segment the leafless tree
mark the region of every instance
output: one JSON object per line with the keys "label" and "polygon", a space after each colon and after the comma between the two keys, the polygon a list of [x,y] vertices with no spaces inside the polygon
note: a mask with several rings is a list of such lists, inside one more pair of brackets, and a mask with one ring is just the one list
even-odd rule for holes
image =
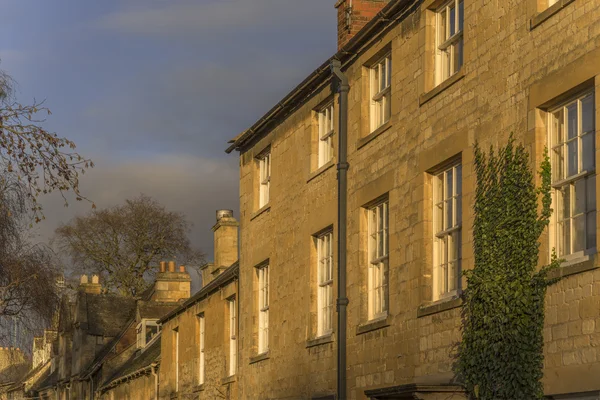
{"label": "leafless tree", "polygon": [[193,249],[187,236],[190,225],[183,214],[170,211],[148,196],[141,195],[137,198],[126,200],[125,204],[99,210],[91,210],[86,216],[78,216],[65,225],[60,226],[55,232],[54,243],[63,251],[70,255],[74,265],[77,265],[88,271],[102,274],[107,289],[131,296],[139,295],[148,285],[147,281],[155,272],[154,266],[160,261],[175,258],[181,263],[200,264],[203,259],[203,254]]}
{"label": "leafless tree", "polygon": [[67,205],[65,193],[69,191],[74,193],[77,200],[86,199],[79,190],[79,175],[85,173],[86,169],[93,167],[93,162],[83,157],[75,151],[75,144],[71,140],[60,137],[55,133],[46,131],[41,125],[44,120],[42,116],[50,115],[50,111],[42,103],[34,100],[32,105],[24,105],[18,102],[14,94],[14,83],[10,76],[0,69],[0,163],[5,174],[14,175],[23,185],[23,189],[36,222],[43,218],[42,208],[38,200],[40,195],[59,191]]}
{"label": "leafless tree", "polygon": [[24,105],[18,102],[14,93],[14,82],[6,73],[0,70],[0,317],[16,317],[35,323],[52,318],[57,302],[57,279],[59,273],[54,256],[49,247],[32,243],[30,231],[33,221],[38,222],[44,217],[39,200],[41,195],[56,191],[60,192],[66,204],[65,192],[72,191],[78,200],[85,199],[79,189],[79,175],[94,165],[74,151],[75,147],[73,142],[45,130],[41,125],[43,119],[39,115],[50,115],[49,110],[34,100],[32,105]]}

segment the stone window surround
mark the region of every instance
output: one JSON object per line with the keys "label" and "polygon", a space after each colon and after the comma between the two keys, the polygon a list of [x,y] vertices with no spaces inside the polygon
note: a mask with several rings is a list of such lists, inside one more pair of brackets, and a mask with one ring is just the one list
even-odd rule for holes
{"label": "stone window surround", "polygon": [[[557,192],[566,187],[569,188],[568,191],[575,190],[576,182],[587,181],[591,176],[596,182],[596,168],[585,168],[585,154],[582,149],[583,141],[580,130],[582,122],[579,116],[582,112],[581,105],[582,98],[590,98],[594,99],[594,89],[587,87],[582,91],[569,98],[565,101],[561,101],[545,109],[547,133],[546,142],[550,150],[551,163],[555,164],[553,160],[554,149],[558,145],[553,142],[551,129],[552,125],[550,121],[554,113],[571,105],[576,104],[578,117],[577,120],[578,131],[575,140],[580,143],[577,147],[578,163],[577,172],[569,174],[568,170],[573,167],[564,166],[564,172],[565,176],[558,177],[552,176],[553,194],[553,207],[555,211],[551,217],[551,221],[549,229],[549,235],[550,247],[557,249],[558,256],[564,259],[563,265],[568,265],[584,261],[589,254],[595,254],[597,251],[597,245],[588,243],[588,247],[584,247],[584,250],[572,253],[570,249],[568,254],[562,255],[555,236],[559,223],[557,219],[558,214],[562,213],[557,197]],[[588,227],[588,223],[586,215],[590,213],[586,199],[585,209],[583,212],[585,236],[587,240]],[[564,158],[564,162],[568,164],[568,156],[565,148],[561,153]],[[574,218],[571,214],[570,216],[562,222],[569,221],[570,226]],[[565,117],[564,129],[569,129],[568,122]],[[595,125],[593,130],[584,135],[595,135]],[[572,215],[575,207],[572,206],[567,208]],[[560,138],[565,142],[560,142],[559,145],[568,141],[568,138]],[[573,235],[570,235],[571,240],[570,245],[573,245]],[[597,193],[594,193],[594,202],[596,202]],[[597,112],[594,103],[594,113]],[[573,232],[574,228],[571,226],[570,231]],[[574,193],[571,193],[571,197],[575,197]],[[595,214],[597,207],[595,207],[593,212]],[[586,183],[586,192],[589,183]],[[597,142],[593,142],[597,147]],[[553,167],[553,172],[557,169]],[[582,169],[585,171],[578,171]]]}
{"label": "stone window surround", "polygon": [[316,109],[314,110],[314,114],[316,133],[316,150],[317,160],[316,169],[319,169],[330,162],[333,158],[334,154],[334,140],[336,129],[336,118],[335,105],[333,97],[332,95],[327,100]]}
{"label": "stone window surround", "polygon": [[[600,120],[599,116],[600,110],[600,55],[600,48],[590,52],[535,82],[530,88],[528,103],[528,133],[525,141],[532,142],[532,151],[539,156],[543,153],[541,147],[547,145],[547,112],[555,105],[565,101],[586,89],[595,91],[595,105],[596,121]],[[581,268],[585,270],[595,267],[596,253],[577,258],[570,259],[562,265],[560,272],[556,272],[560,276],[569,275],[574,268],[577,274]],[[550,253],[548,236],[542,240],[542,246],[540,254],[542,264],[548,263]],[[542,158],[535,160],[538,165]],[[587,267],[580,267],[585,264]]]}
{"label": "stone window surround", "polygon": [[536,13],[529,21],[529,29],[530,31],[534,29],[545,21],[549,19],[576,0],[560,0],[556,1],[553,5],[547,6],[548,3],[547,0],[534,0],[536,7]]}
{"label": "stone window surround", "polygon": [[[393,107],[393,101],[390,102],[390,114],[388,120],[373,130],[371,124],[371,119],[372,107],[371,103],[372,99],[371,88],[371,68],[385,57],[393,58],[393,51],[392,42],[390,41],[381,45],[375,46],[367,51],[366,57],[369,57],[362,65],[359,70],[358,82],[353,86],[355,90],[360,88],[360,114],[359,133],[357,143],[357,148],[362,147],[388,129],[393,118],[394,112]],[[393,84],[390,81],[390,92],[393,88]],[[390,80],[393,81],[393,73]],[[392,72],[393,70],[393,61],[392,63]]]}
{"label": "stone window surround", "polygon": [[[465,75],[465,67],[469,59],[469,49],[467,38],[463,32],[462,36],[463,44],[463,60],[462,65],[458,71],[443,81],[436,85],[435,79],[436,71],[436,32],[437,10],[449,0],[424,0],[421,6],[422,11],[421,16],[420,25],[424,27],[419,34],[422,43],[425,43],[423,51],[423,66],[424,71],[419,82],[419,90],[421,94],[419,97],[419,105],[422,106],[441,93],[462,79]],[[466,4],[463,17],[465,22],[468,20],[467,15]]]}
{"label": "stone window surround", "polygon": [[[470,151],[468,130],[464,130],[449,135],[442,141],[420,153],[418,161],[419,168],[423,173],[423,182],[425,186],[426,195],[421,207],[426,220],[431,222],[423,225],[423,236],[433,244],[434,229],[433,224],[433,174],[442,171],[448,167],[463,162],[466,157],[465,153]],[[449,296],[433,302],[433,273],[434,257],[433,250],[425,255],[422,263],[423,269],[420,279],[420,294],[421,304],[417,310],[417,316],[420,317],[458,307],[462,291],[457,290]],[[464,189],[466,180],[463,172],[462,184]],[[461,254],[464,246],[464,240],[461,240]],[[463,204],[462,209],[466,209]]]}
{"label": "stone window surround", "polygon": [[[361,239],[359,245],[359,258],[362,272],[364,271],[368,262],[368,216],[367,209],[371,206],[379,203],[387,199],[389,208],[389,214],[393,215],[396,199],[392,190],[394,186],[395,171],[391,170],[372,180],[366,185],[356,191],[355,195],[356,203],[362,205],[355,211],[359,212],[359,236]],[[360,325],[368,325],[368,304],[366,296],[361,296],[360,301]],[[367,274],[360,272],[360,287],[366,294],[367,288]],[[394,247],[390,245],[388,257],[388,268],[394,259]],[[394,233],[391,226],[388,232],[390,238]],[[389,287],[393,286],[393,282],[388,282]],[[388,305],[388,316],[390,312],[390,305]]]}

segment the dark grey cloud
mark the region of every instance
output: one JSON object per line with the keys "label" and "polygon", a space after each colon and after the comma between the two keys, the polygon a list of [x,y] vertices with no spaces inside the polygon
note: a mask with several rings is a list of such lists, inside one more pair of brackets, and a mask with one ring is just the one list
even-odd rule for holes
{"label": "dark grey cloud", "polygon": [[[198,33],[217,35],[224,33],[237,35],[246,31],[255,31],[267,26],[272,28],[277,27],[304,26],[319,25],[330,15],[320,12],[315,12],[315,5],[324,1],[322,0],[285,1],[279,0],[205,0],[201,1],[185,0],[173,0],[171,1],[130,1],[125,3],[123,8],[103,16],[96,21],[96,27],[114,32],[143,35],[188,35]],[[333,7],[333,0],[329,6]]]}

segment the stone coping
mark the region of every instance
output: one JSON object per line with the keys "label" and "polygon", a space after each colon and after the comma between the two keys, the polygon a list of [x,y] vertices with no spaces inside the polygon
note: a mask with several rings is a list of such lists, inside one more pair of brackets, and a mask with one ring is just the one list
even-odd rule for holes
{"label": "stone coping", "polygon": [[443,82],[441,83],[431,90],[427,92],[422,94],[419,98],[419,106],[423,105],[438,95],[457,82],[464,78],[465,74],[464,69],[464,64],[461,69]]}
{"label": "stone coping", "polygon": [[251,221],[255,219],[264,213],[269,212],[270,212],[271,207],[269,202],[267,204],[253,213],[252,214],[250,218]]}
{"label": "stone coping", "polygon": [[357,149],[359,149],[363,147],[367,144],[386,131],[391,127],[391,123],[388,119],[388,121],[382,125],[366,136],[357,140]]}
{"label": "stone coping", "polygon": [[306,348],[309,348],[334,342],[334,335],[335,334],[332,333],[325,335],[315,338],[306,340]]}
{"label": "stone coping", "polygon": [[419,318],[456,308],[462,306],[462,299],[459,294],[455,296],[435,302],[430,304],[422,305],[417,309],[417,318]]}
{"label": "stone coping", "polygon": [[269,357],[269,353],[267,350],[267,352],[251,357],[250,356],[249,364],[254,364],[262,361],[267,360],[271,357]]}
{"label": "stone coping", "polygon": [[356,331],[356,335],[358,335],[377,330],[390,326],[389,320],[389,316],[386,315],[385,317],[377,319],[372,321],[368,321],[357,326]]}
{"label": "stone coping", "polygon": [[237,381],[237,377],[236,375],[232,375],[221,379],[221,384],[223,385],[227,385],[233,383]]}
{"label": "stone coping", "polygon": [[335,160],[333,159],[326,163],[322,166],[315,170],[310,173],[307,180],[307,183],[311,181],[335,165]]}

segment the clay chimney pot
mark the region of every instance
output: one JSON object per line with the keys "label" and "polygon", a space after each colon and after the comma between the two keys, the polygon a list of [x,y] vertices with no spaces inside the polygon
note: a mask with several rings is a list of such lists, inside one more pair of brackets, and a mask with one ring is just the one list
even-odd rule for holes
{"label": "clay chimney pot", "polygon": [[165,261],[161,261],[160,264],[160,271],[161,273],[165,273],[166,271],[166,265],[167,263]]}
{"label": "clay chimney pot", "polygon": [[175,272],[175,267],[176,265],[174,261],[169,261],[168,266],[169,269],[167,270],[170,272]]}
{"label": "clay chimney pot", "polygon": [[186,271],[185,267],[186,266],[183,265],[179,266],[179,272],[181,273],[185,273]]}
{"label": "clay chimney pot", "polygon": [[80,280],[80,284],[88,284],[88,276],[84,274],[85,275],[82,275]]}
{"label": "clay chimney pot", "polygon": [[93,275],[92,278],[92,284],[99,284],[99,276],[97,275]]}

